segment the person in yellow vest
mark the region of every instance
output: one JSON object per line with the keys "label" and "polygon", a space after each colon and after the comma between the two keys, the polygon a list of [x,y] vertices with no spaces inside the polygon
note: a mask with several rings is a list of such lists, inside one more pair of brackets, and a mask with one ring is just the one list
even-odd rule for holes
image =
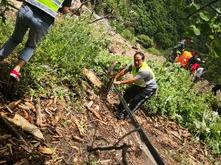
{"label": "person in yellow vest", "polygon": [[[155,94],[155,93],[157,89],[157,83],[153,72],[150,67],[149,67],[145,61],[145,56],[142,52],[138,52],[134,54],[134,62],[119,72],[117,74],[115,78],[114,84],[118,85],[125,84],[131,84],[125,91],[123,96],[126,102],[127,102],[132,113],[136,111],[145,101]],[[117,108],[117,118],[120,119],[124,119],[127,115],[126,111],[125,111],[122,103],[120,103]],[[118,80],[124,75],[129,72],[131,73],[133,77],[125,80]]]}
{"label": "person in yellow vest", "polygon": [[0,50],[0,61],[4,60],[4,59],[10,55],[17,45],[21,43],[26,32],[29,30],[29,35],[25,47],[20,56],[18,63],[10,73],[11,77],[19,82],[20,76],[20,71],[23,66],[29,61],[33,54],[37,46],[44,36],[47,34],[54,22],[55,18],[58,14],[59,11],[65,14],[69,12],[72,0],[22,0],[24,1],[22,5],[17,14],[16,22],[14,31],[12,35],[9,39],[3,46]]}

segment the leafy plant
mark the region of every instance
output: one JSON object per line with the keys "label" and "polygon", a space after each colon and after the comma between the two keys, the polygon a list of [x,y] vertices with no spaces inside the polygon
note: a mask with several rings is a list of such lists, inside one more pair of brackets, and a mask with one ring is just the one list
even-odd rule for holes
{"label": "leafy plant", "polygon": [[142,34],[142,35],[137,36],[137,42],[141,44],[144,48],[149,48],[154,46],[154,44],[153,40],[149,37],[145,35]]}

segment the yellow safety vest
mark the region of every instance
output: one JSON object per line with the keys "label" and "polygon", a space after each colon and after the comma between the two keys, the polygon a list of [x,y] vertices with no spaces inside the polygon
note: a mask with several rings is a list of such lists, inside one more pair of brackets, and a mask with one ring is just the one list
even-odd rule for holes
{"label": "yellow safety vest", "polygon": [[[146,70],[151,73],[151,74],[153,78],[153,79],[149,80],[150,81],[154,79],[155,79],[155,76],[152,70],[148,65],[146,62],[143,62],[142,66],[138,69],[133,65],[132,66],[132,71],[131,72],[134,77],[137,75],[138,75],[139,70],[142,69]],[[146,84],[144,80],[145,79],[139,79],[141,80],[137,80],[134,84],[139,86],[144,87],[146,86]]]}
{"label": "yellow safety vest", "polygon": [[50,15],[55,18],[56,17],[58,13],[58,9],[62,7],[62,2],[63,4],[64,0],[26,0],[24,1],[40,9]]}

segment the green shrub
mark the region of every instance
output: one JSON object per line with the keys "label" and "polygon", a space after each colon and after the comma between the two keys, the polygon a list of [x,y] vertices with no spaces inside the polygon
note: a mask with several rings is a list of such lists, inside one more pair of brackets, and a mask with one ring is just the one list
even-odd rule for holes
{"label": "green shrub", "polygon": [[134,39],[134,35],[131,31],[126,29],[127,30],[125,30],[121,33],[124,38],[130,41],[133,41]]}
{"label": "green shrub", "polygon": [[170,34],[167,32],[160,32],[156,34],[155,37],[156,42],[157,40],[158,47],[166,49],[165,48],[171,47],[169,46],[173,45],[175,38],[172,37],[171,34]]}
{"label": "green shrub", "polygon": [[142,35],[137,36],[137,42],[141,44],[144,48],[149,48],[154,46],[154,43],[152,39],[146,35],[142,34]]}
{"label": "green shrub", "polygon": [[161,56],[162,55],[161,51],[153,47],[149,48],[148,47],[147,51],[152,54],[155,55]]}
{"label": "green shrub", "polygon": [[199,96],[198,92],[193,90],[192,87],[193,85],[190,80],[190,74],[185,70],[176,65],[172,64],[167,64],[163,67],[153,63],[150,64],[153,69],[156,75],[159,88],[156,96],[151,99],[147,104],[150,109],[150,113],[156,113],[168,116],[172,119],[177,121],[185,127],[189,129],[195,136],[204,141],[213,149],[214,153],[219,154],[221,153],[221,144],[219,143],[221,139],[220,132],[220,122],[221,118],[217,114],[212,111],[212,105],[215,98],[209,93],[201,93]]}
{"label": "green shrub", "polygon": [[101,49],[103,45],[104,41],[100,38],[96,38],[96,37],[92,35],[90,26],[88,26],[87,21],[78,20],[67,18],[65,21],[61,21],[56,24],[48,36],[39,48],[34,58],[35,62],[47,65],[51,68],[58,74],[57,76],[62,79],[67,79],[73,83],[77,78],[81,77],[81,70],[85,67],[90,67],[93,63],[94,59]]}

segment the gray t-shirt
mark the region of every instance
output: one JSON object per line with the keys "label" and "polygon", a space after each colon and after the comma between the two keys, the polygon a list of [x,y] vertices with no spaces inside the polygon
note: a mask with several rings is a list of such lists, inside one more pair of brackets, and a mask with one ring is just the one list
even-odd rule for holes
{"label": "gray t-shirt", "polygon": [[[142,69],[144,68],[139,68],[137,71],[137,75],[134,77],[138,80],[133,84],[149,88],[150,89],[157,89],[157,84],[153,73],[151,69],[150,68],[146,69],[147,68]],[[132,71],[132,67],[134,66],[133,62],[132,64],[130,64],[126,67],[126,71],[131,73]]]}

